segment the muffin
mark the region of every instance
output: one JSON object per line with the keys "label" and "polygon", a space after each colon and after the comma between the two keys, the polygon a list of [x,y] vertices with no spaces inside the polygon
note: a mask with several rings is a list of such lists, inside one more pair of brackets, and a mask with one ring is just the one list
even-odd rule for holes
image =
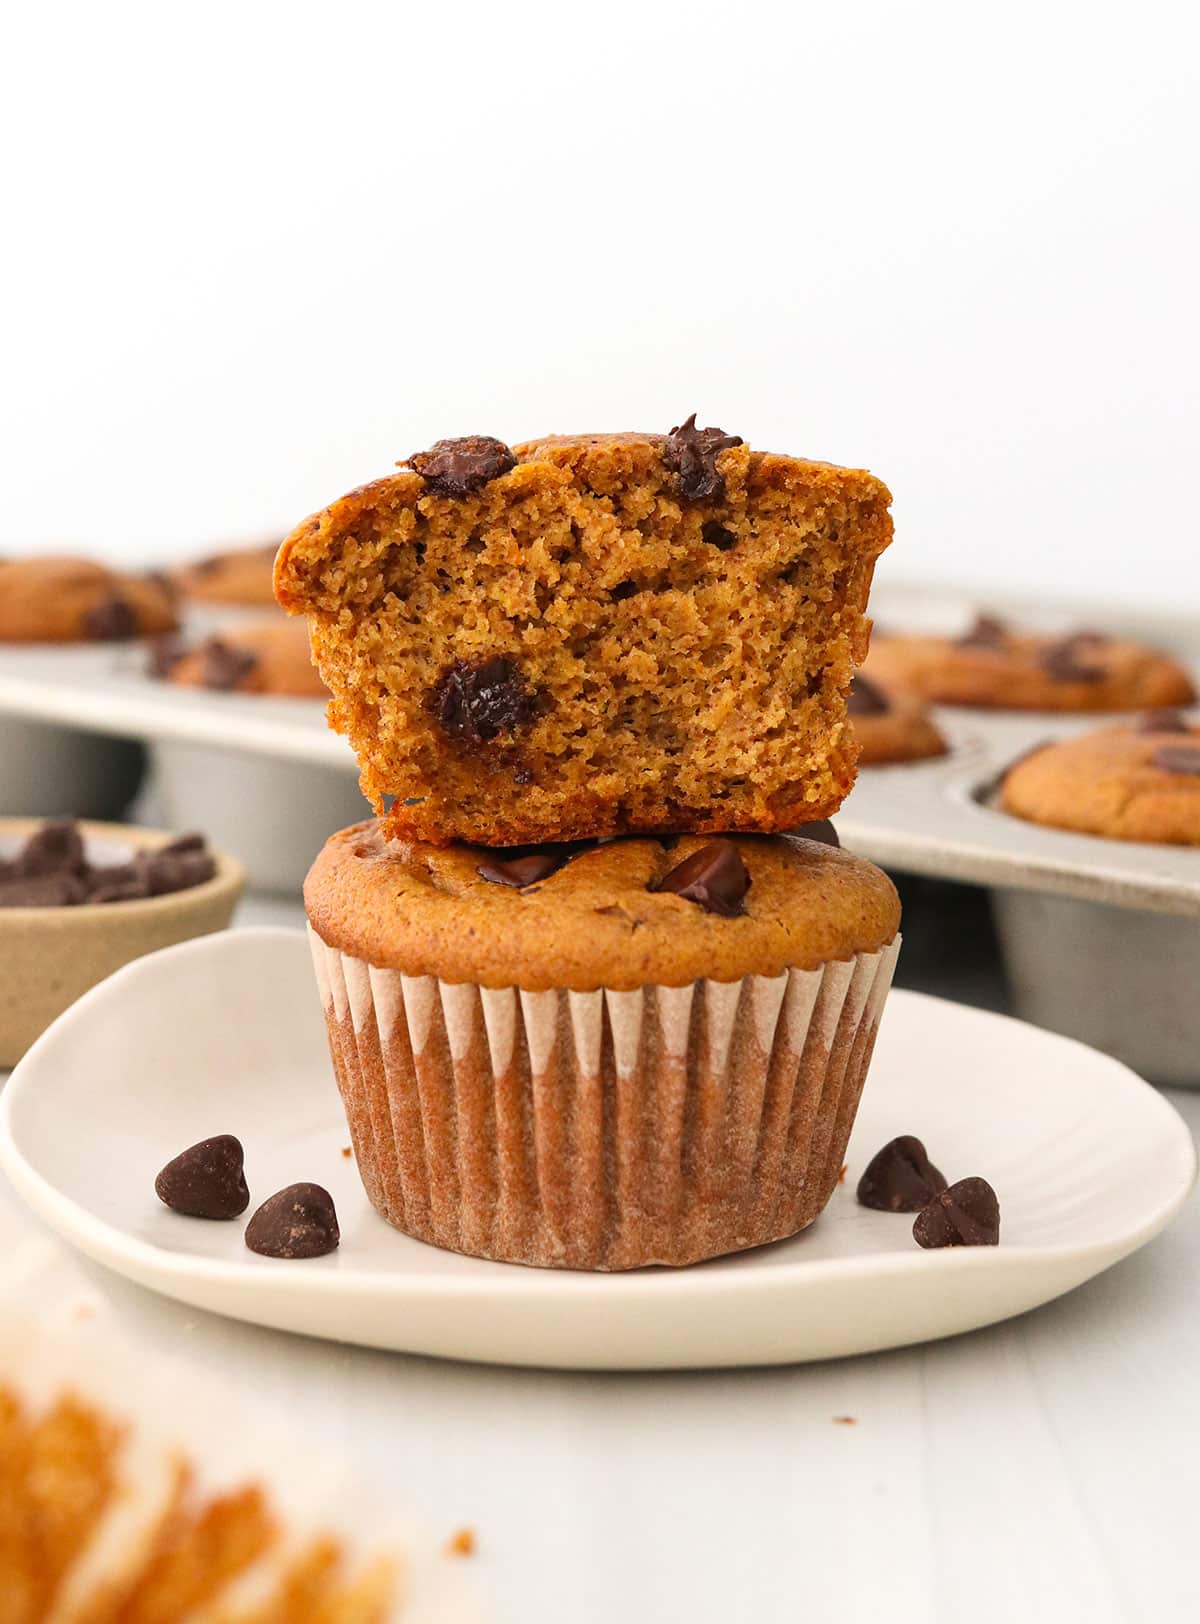
{"label": "muffin", "polygon": [[169,582],[158,573],[122,573],[90,560],[71,556],[0,560],[0,642],[40,642],[119,641],[172,631],[178,624],[175,595]]}
{"label": "muffin", "polygon": [[149,674],[183,686],[225,691],[307,698],[329,697],[312,663],[305,625],[278,617],[227,628],[220,633],[189,644],[184,638],[172,637],[161,639],[150,648]]}
{"label": "muffin", "polygon": [[1119,840],[1200,846],[1200,727],[1174,712],[1147,715],[1138,725],[1100,729],[1040,747],[1017,761],[1005,774],[1000,787],[1000,804],[1005,811],[1031,822]]}
{"label": "muffin", "polygon": [[898,947],[899,903],[891,881],[872,865],[831,846],[785,836],[667,841],[638,838],[506,850],[388,840],[380,820],[342,830],[327,843],[306,880],[304,899],[334,1065],[366,1194],[387,1222],[420,1240],[480,1257],[546,1267],[598,1270],[685,1264],[793,1235],[818,1218],[837,1182]]}
{"label": "muffin", "polygon": [[983,615],[960,638],[875,633],[866,667],[867,676],[887,688],[915,693],[930,701],[979,707],[1072,712],[1141,710],[1147,708],[1190,704],[1197,697],[1191,676],[1182,663],[1146,645],[1086,630],[1055,637],[1013,629],[994,617]]}
{"label": "muffin", "polygon": [[395,795],[387,820],[390,834],[437,844],[463,838],[500,845],[656,831],[781,831],[835,812],[853,782],[857,750],[845,722],[845,693],[869,638],[865,611],[875,560],[891,539],[890,494],[871,474],[749,449],[739,438],[689,422],[669,433],[556,436],[515,447],[482,437],[440,442],[391,476],[362,487],[299,526],[283,543],[276,566],[276,592],[286,610],[308,616],[316,664],[331,693],[330,722],[349,737],[361,765],[363,789],[378,811]]}
{"label": "muffin", "polygon": [[278,539],[252,546],[223,551],[197,560],[175,572],[174,581],[182,595],[197,601],[234,606],[259,607],[274,606],[273,571]]}
{"label": "muffin", "polygon": [[929,714],[928,706],[918,695],[887,689],[859,673],[855,677],[846,703],[854,736],[860,747],[859,766],[907,763],[946,755],[946,741]]}

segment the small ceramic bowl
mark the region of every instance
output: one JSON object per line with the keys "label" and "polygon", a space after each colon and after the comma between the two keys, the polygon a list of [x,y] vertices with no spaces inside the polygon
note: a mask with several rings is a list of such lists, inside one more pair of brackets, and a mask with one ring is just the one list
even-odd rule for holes
{"label": "small ceramic bowl", "polygon": [[[155,950],[227,927],[244,885],[244,869],[237,861],[218,852],[213,854],[218,870],[212,879],[189,889],[137,900],[58,907],[0,907],[0,1063],[0,1067],[13,1067],[42,1031],[85,991],[128,962]],[[126,862],[135,850],[153,849],[175,838],[171,834],[120,825],[85,823],[81,826],[89,859],[97,864]],[[0,818],[0,856],[12,855],[43,820]]]}

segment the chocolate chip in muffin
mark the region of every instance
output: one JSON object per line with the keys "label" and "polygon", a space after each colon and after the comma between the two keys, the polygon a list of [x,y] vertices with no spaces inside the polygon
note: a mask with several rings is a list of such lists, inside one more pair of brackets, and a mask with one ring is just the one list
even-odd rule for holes
{"label": "chocolate chip in muffin", "polygon": [[859,672],[853,679],[847,698],[847,712],[852,716],[874,716],[886,714],[891,710],[891,702],[885,691],[878,685]]}
{"label": "chocolate chip in muffin", "polygon": [[652,891],[673,893],[704,908],[708,912],[727,918],[734,918],[745,914],[744,899],[751,884],[751,879],[737,846],[729,840],[719,839],[704,846],[670,870],[666,875],[649,887]]}
{"label": "chocolate chip in muffin", "polygon": [[1171,773],[1193,776],[1200,776],[1200,738],[1193,744],[1164,745],[1155,750],[1151,758],[1151,765]]}
{"label": "chocolate chip in muffin", "polygon": [[138,628],[137,616],[133,608],[125,598],[115,594],[98,603],[86,612],[83,618],[83,632],[88,639],[99,641],[116,641],[128,639],[136,635]]}
{"label": "chocolate chip in muffin", "polygon": [[922,1141],[913,1135],[902,1135],[890,1141],[871,1159],[860,1180],[856,1192],[859,1203],[871,1209],[896,1213],[919,1212],[937,1195],[948,1187],[946,1178],[930,1161]]}
{"label": "chocolate chip in muffin", "polygon": [[1002,647],[1008,639],[1009,629],[1006,623],[998,617],[984,613],[978,613],[970,629],[955,640],[959,647],[991,649]]}
{"label": "chocolate chip in muffin", "polygon": [[428,451],[416,453],[401,462],[422,475],[430,489],[440,494],[455,497],[467,496],[516,466],[516,457],[504,442],[489,436],[475,435],[458,438],[438,440]]}
{"label": "chocolate chip in muffin", "polygon": [[78,824],[75,819],[59,819],[46,822],[30,835],[14,860],[15,871],[18,876],[27,877],[64,873],[82,876],[88,866],[83,841]]}
{"label": "chocolate chip in muffin", "polygon": [[733,548],[737,542],[737,535],[718,521],[705,521],[701,532],[702,540],[707,544],[716,548],[721,551],[727,551]]}
{"label": "chocolate chip in muffin", "polygon": [[678,494],[688,503],[721,501],[725,493],[725,481],[716,468],[716,457],[726,449],[744,444],[740,436],[727,434],[716,426],[697,430],[694,412],[684,423],[672,429],[663,444],[663,460],[668,470],[676,475]]}
{"label": "chocolate chip in muffin", "polygon": [[200,661],[199,678],[203,686],[217,691],[232,691],[241,686],[257,667],[257,656],[251,651],[234,645],[215,635],[205,640],[199,647]]}
{"label": "chocolate chip in muffin", "polygon": [[1094,633],[1077,633],[1053,641],[1044,646],[1039,654],[1039,663],[1043,671],[1056,681],[1073,682],[1091,682],[1102,680],[1105,674],[1104,667],[1094,657],[1106,640]]}
{"label": "chocolate chip in muffin", "polygon": [[1134,732],[1141,734],[1158,734],[1165,733],[1187,735],[1192,734],[1192,727],[1181,711],[1174,708],[1149,711],[1142,715],[1134,726]]}
{"label": "chocolate chip in muffin", "polygon": [[165,1205],[181,1215],[214,1220],[227,1220],[239,1216],[249,1204],[249,1193],[244,1174],[244,1156],[242,1144],[233,1135],[221,1134],[201,1141],[189,1147],[166,1164],[155,1178],[155,1191]]}
{"label": "chocolate chip in muffin", "polygon": [[481,662],[457,661],[446,670],[431,695],[432,708],[444,733],[469,745],[489,743],[502,733],[510,733],[536,715],[536,701],[515,662],[501,656],[496,656]]}
{"label": "chocolate chip in muffin", "polygon": [[588,842],[563,842],[535,847],[496,851],[476,867],[476,871],[483,880],[521,890],[549,877],[568,862],[586,846]]}
{"label": "chocolate chip in muffin", "polygon": [[250,1250],[267,1257],[285,1259],[315,1258],[330,1253],[339,1245],[340,1233],[333,1199],[323,1187],[310,1183],[297,1183],[281,1190],[264,1202],[249,1221],[245,1233],[245,1243]]}
{"label": "chocolate chip in muffin", "polygon": [[840,839],[831,820],[826,819],[796,826],[790,833],[797,837],[838,848],[840,848]]}
{"label": "chocolate chip in muffin", "polygon": [[997,1245],[999,1240],[1000,1214],[998,1199],[992,1186],[982,1177],[967,1177],[937,1193],[919,1212],[913,1224],[913,1236],[919,1246],[929,1249],[960,1246]]}

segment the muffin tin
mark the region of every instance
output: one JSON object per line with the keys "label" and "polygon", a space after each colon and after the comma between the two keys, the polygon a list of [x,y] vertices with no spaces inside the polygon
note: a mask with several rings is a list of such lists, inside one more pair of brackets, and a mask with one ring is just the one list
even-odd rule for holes
{"label": "muffin tin", "polygon": [[[1200,1084],[1200,1003],[1194,998],[1200,947],[1200,850],[1112,841],[1028,824],[998,810],[990,793],[1000,772],[1031,745],[1103,725],[1113,717],[933,708],[952,748],[946,757],[913,764],[865,769],[837,821],[844,844],[890,869],[990,886],[1018,1014],[1088,1041],[1126,1060],[1154,1080]],[[167,823],[203,826],[215,843],[247,860],[252,884],[262,889],[295,890],[325,835],[366,814],[349,745],[327,728],[321,702],[182,690],[146,677],[140,648],[91,645],[57,648],[0,646],[0,725],[12,718],[147,742]],[[1089,623],[1162,645],[1195,662],[1200,659],[1200,631],[1193,621],[1097,604],[1045,603],[1034,613],[1015,594],[979,596],[879,583],[871,607],[879,623],[956,632],[981,605],[1051,631]],[[223,618],[203,610],[190,616],[188,630],[209,631]]]}

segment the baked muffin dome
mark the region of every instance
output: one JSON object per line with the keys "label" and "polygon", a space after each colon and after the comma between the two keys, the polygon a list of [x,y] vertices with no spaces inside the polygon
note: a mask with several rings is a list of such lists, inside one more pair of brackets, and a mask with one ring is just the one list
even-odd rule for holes
{"label": "baked muffin dome", "polygon": [[277,613],[272,618],[231,626],[191,644],[174,637],[156,646],[151,652],[151,674],[182,686],[299,698],[327,698],[327,691],[312,663],[306,629],[302,623],[286,620]]}
{"label": "baked muffin dome", "polygon": [[117,641],[168,632],[178,624],[175,595],[168,581],[158,574],[120,572],[83,557],[48,556],[0,561],[0,642],[46,642]]}

